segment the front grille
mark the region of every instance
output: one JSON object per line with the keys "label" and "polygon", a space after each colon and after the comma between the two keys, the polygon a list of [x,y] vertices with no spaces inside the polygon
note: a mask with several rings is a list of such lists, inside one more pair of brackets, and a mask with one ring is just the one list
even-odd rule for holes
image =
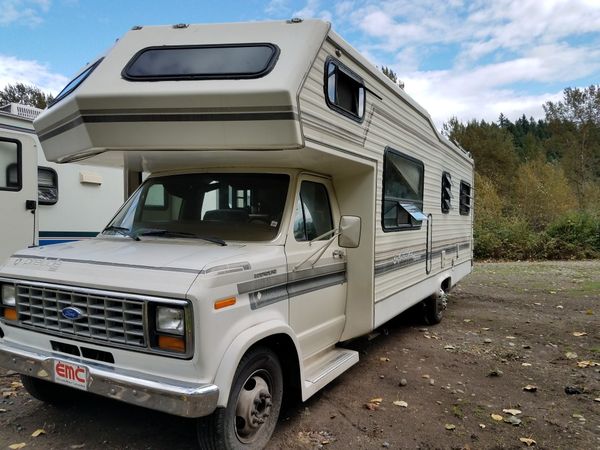
{"label": "front grille", "polygon": [[[42,330],[53,334],[77,336],[77,337],[115,344],[138,347],[146,347],[144,324],[144,302],[123,297],[75,291],[64,288],[59,288],[40,286],[32,286],[17,284],[17,308],[20,326]],[[82,312],[81,317],[75,320],[64,317],[61,310],[68,307],[73,307]]]}

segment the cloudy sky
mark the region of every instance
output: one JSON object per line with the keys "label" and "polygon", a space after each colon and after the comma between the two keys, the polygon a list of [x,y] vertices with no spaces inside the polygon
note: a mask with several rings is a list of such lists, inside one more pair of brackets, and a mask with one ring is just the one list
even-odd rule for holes
{"label": "cloudy sky", "polygon": [[9,83],[22,82],[35,85],[56,94],[81,66],[103,52],[133,25],[245,21],[316,17],[331,21],[335,30],[366,56],[374,65],[391,67],[405,84],[407,92],[426,108],[439,126],[453,115],[464,120],[477,119],[496,120],[501,112],[513,120],[523,114],[539,118],[543,117],[542,103],[560,98],[564,87],[582,87],[600,83],[600,0],[337,0],[240,0],[236,1],[180,0],[0,0],[0,89]]}

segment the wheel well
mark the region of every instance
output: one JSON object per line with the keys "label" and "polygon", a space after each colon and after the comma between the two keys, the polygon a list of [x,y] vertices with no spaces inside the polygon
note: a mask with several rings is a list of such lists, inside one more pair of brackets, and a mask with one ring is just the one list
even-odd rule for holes
{"label": "wheel well", "polygon": [[284,405],[289,402],[295,402],[301,398],[300,371],[298,354],[293,341],[287,334],[275,334],[262,339],[251,346],[248,350],[249,351],[258,346],[266,346],[275,352],[281,364],[283,374],[284,386]]}
{"label": "wheel well", "polygon": [[444,279],[441,284],[441,288],[444,292],[449,293],[451,289],[452,286],[450,277],[449,277],[445,279]]}

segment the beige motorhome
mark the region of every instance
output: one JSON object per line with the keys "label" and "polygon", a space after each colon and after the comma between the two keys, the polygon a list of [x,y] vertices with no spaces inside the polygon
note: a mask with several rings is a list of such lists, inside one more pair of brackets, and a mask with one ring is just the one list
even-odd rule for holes
{"label": "beige motorhome", "polygon": [[441,321],[446,293],[472,269],[473,161],[469,154],[440,135],[424,110],[320,20],[293,20],[284,22],[134,27],[103,57],[85,67],[35,123],[46,157],[57,163],[81,161],[126,168],[133,187],[142,171],[152,174],[134,191],[97,239],[18,251],[0,269],[2,304],[0,324],[0,366],[22,373],[24,386],[38,399],[60,402],[77,389],[182,416],[196,417],[201,448],[263,448],[275,428],[284,391],[305,400],[358,361],[359,355],[343,343],[367,333],[414,305],[422,304],[424,317],[430,324]]}

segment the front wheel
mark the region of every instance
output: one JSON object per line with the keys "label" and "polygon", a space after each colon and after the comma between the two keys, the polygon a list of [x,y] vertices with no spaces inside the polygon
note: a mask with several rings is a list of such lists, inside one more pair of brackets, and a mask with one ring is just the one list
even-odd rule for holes
{"label": "front wheel", "polygon": [[74,389],[51,382],[26,375],[21,375],[21,382],[28,393],[37,400],[57,406],[66,406],[74,402],[77,393]]}
{"label": "front wheel", "polygon": [[276,354],[267,348],[259,347],[248,352],[242,359],[236,371],[228,403],[226,408],[219,408],[210,416],[199,419],[197,429],[199,442],[202,449],[247,450],[256,450],[263,449],[267,444],[275,428],[281,406],[283,390],[283,381],[281,365]]}

